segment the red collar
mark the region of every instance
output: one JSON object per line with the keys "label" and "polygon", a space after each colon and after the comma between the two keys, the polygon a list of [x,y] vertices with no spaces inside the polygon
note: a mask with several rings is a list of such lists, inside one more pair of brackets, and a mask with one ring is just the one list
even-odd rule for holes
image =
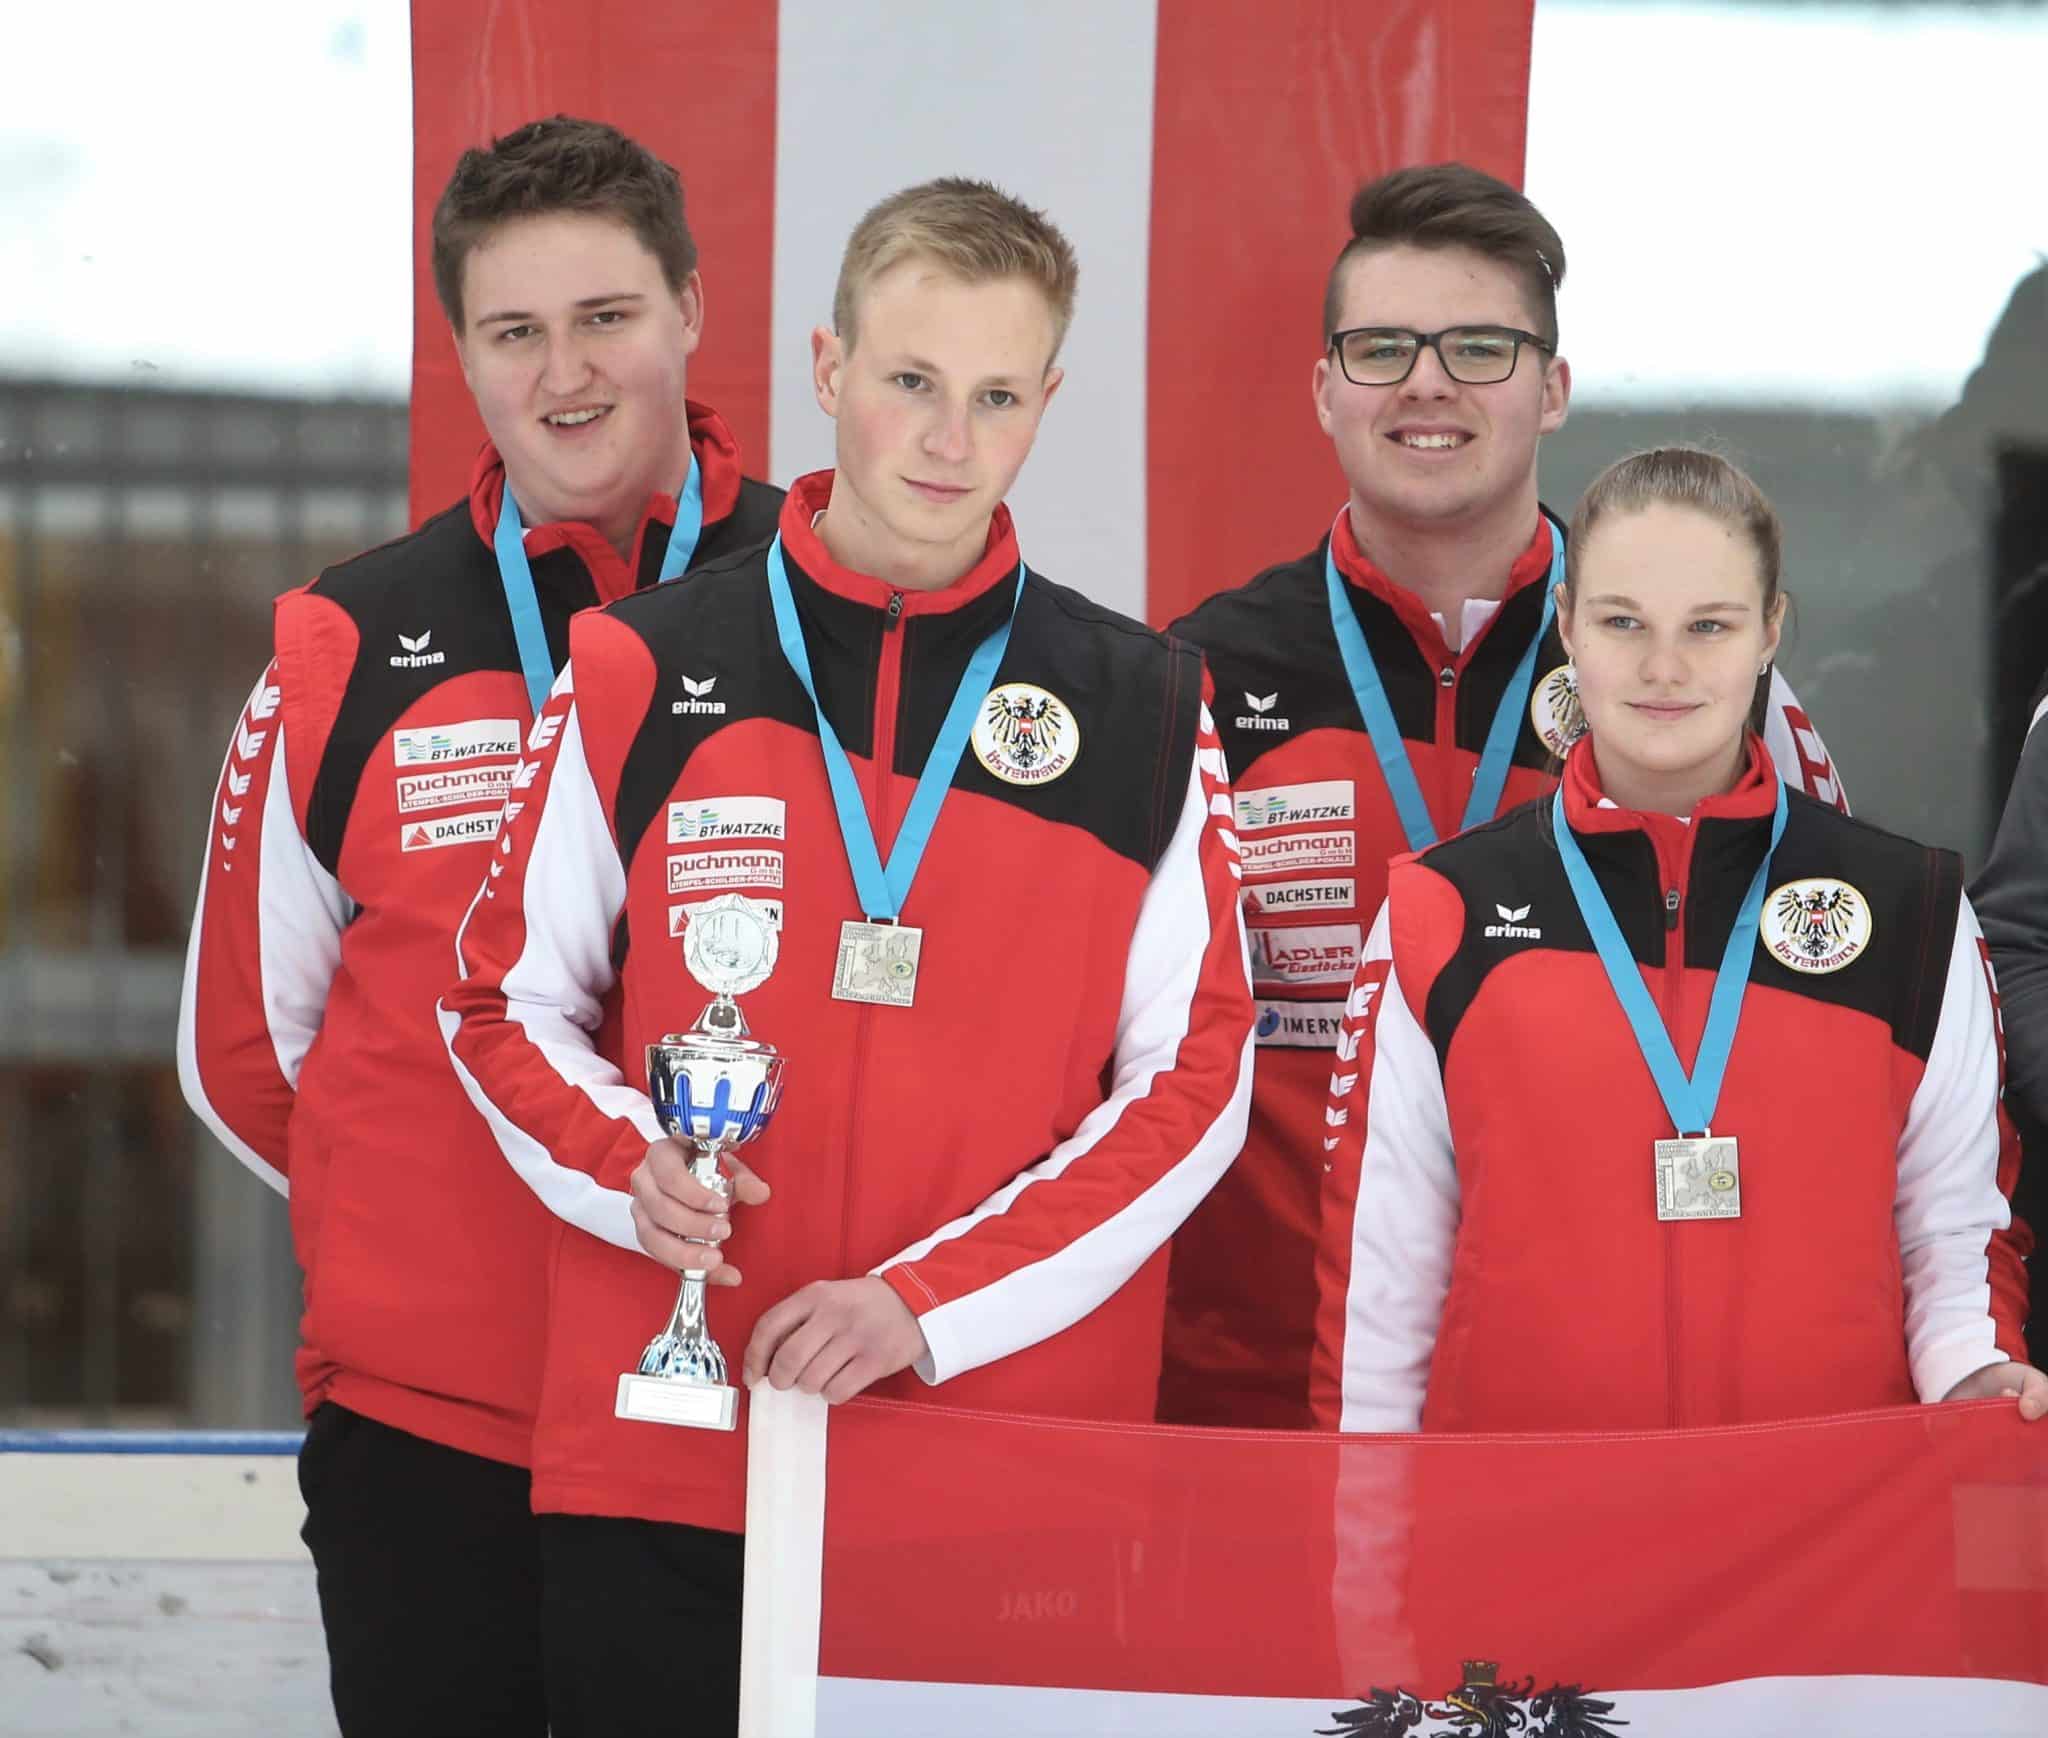
{"label": "red collar", "polygon": [[779,526],[784,547],[804,574],[831,593],[880,610],[888,607],[891,599],[900,596],[902,615],[946,614],[959,609],[1007,580],[1017,569],[1021,556],[1008,507],[999,503],[992,517],[984,553],[967,574],[934,592],[899,588],[842,566],[830,554],[813,527],[813,519],[830,505],[835,473],[828,470],[804,475],[792,484],[783,503]]}
{"label": "red collar", "polygon": [[[1444,632],[1418,597],[1385,574],[1359,547],[1348,509],[1339,514],[1332,530],[1331,549],[1338,571],[1349,583],[1372,594],[1392,609],[1424,648],[1445,648]],[[1512,564],[1502,600],[1503,606],[1523,589],[1546,582],[1551,569],[1552,551],[1550,530],[1544,515],[1540,511],[1530,542]],[[1481,636],[1476,634],[1459,655],[1467,655]]]}
{"label": "red collar", "polygon": [[[1590,737],[1583,737],[1569,752],[1561,780],[1568,824],[1581,834],[1650,830],[1675,824],[1675,817],[1644,813],[1617,806],[1601,806],[1604,799]],[[1694,810],[1692,819],[1754,819],[1772,814],[1776,804],[1778,773],[1760,737],[1752,732],[1747,737],[1748,759],[1743,772],[1730,791],[1704,799]]]}
{"label": "red collar", "polygon": [[[675,523],[676,496],[659,491],[649,494],[629,562],[622,562],[613,547],[584,521],[563,521],[528,528],[525,545],[530,560],[565,546],[574,548],[592,575],[601,599],[607,603],[636,589],[641,556],[650,535],[666,540]],[[685,399],[692,450],[700,471],[705,527],[730,516],[738,500],[741,478],[739,444],[722,417],[708,406]],[[471,480],[470,505],[473,525],[485,544],[493,543],[504,492],[504,461],[488,439],[480,449]]]}

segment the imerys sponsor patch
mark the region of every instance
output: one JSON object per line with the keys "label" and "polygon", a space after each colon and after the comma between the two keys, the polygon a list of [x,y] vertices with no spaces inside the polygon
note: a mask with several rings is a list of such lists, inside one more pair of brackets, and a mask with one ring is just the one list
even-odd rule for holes
{"label": "imerys sponsor patch", "polygon": [[1871,941],[1873,922],[1868,901],[1853,885],[1830,877],[1790,881],[1769,892],[1760,921],[1760,940],[1771,955],[1789,969],[1812,974],[1831,973],[1852,963]]}
{"label": "imerys sponsor patch", "polygon": [[1028,786],[1046,784],[1064,774],[1078,758],[1081,736],[1070,708],[1059,697],[1034,684],[1006,683],[991,690],[981,707],[971,734],[972,747],[981,764],[993,775],[1013,784]]}

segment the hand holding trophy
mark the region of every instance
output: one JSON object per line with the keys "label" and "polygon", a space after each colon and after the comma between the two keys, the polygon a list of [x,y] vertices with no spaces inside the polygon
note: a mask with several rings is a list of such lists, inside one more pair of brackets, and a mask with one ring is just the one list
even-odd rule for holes
{"label": "hand holding trophy", "polygon": [[[765,983],[775,965],[779,938],[764,906],[742,895],[727,893],[693,909],[684,939],[684,961],[692,976],[715,996],[686,1034],[669,1034],[646,1048],[649,1092],[664,1130],[695,1148],[690,1175],[722,1196],[731,1190],[719,1162],[724,1153],[759,1136],[771,1119],[779,1099],[785,1058],[771,1045],[752,1038],[734,997]],[[726,1358],[705,1325],[705,1272],[685,1270],[669,1325],[648,1344],[635,1371],[620,1376],[614,1412],[619,1418],[731,1431],[737,1420],[737,1389],[727,1383]]]}

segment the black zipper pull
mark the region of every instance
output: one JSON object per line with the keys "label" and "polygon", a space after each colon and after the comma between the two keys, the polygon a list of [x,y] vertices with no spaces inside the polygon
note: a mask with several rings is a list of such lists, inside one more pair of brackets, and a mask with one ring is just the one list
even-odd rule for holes
{"label": "black zipper pull", "polygon": [[1678,926],[1681,895],[1677,887],[1667,890],[1664,896],[1665,924],[1667,931],[1675,930]]}
{"label": "black zipper pull", "polygon": [[885,611],[885,631],[892,630],[898,625],[902,613],[904,600],[901,593],[892,593]]}

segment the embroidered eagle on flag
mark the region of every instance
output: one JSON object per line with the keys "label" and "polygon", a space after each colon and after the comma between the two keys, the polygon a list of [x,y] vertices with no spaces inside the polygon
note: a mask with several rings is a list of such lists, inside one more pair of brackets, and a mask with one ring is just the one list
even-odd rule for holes
{"label": "embroidered eagle on flag", "polygon": [[1375,1688],[1357,1708],[1332,1711],[1336,1726],[1316,1729],[1317,1738],[1598,1738],[1630,1722],[1612,1718],[1613,1701],[1589,1695],[1580,1685],[1557,1686],[1535,1694],[1533,1676],[1516,1683],[1500,1684],[1496,1661],[1467,1661],[1463,1683],[1438,1701],[1425,1701],[1407,1690]]}

